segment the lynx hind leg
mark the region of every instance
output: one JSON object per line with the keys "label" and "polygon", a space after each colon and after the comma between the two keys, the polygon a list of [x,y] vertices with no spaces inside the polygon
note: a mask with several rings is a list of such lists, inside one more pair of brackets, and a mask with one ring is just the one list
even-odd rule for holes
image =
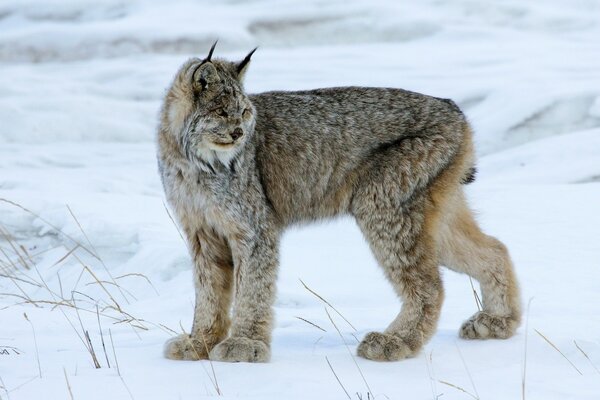
{"label": "lynx hind leg", "polygon": [[354,211],[358,224],[367,240],[377,260],[403,303],[399,314],[383,333],[376,332],[368,333],[358,347],[357,352],[359,356],[369,359],[381,361],[395,361],[415,355],[433,334],[437,324],[443,299],[443,290],[433,241],[427,230],[426,221],[429,216],[423,195],[403,207],[395,206],[383,192],[374,193],[384,188],[373,188],[366,192]]}
{"label": "lynx hind leg", "polygon": [[455,194],[448,204],[439,233],[438,242],[441,263],[449,268],[458,272],[465,273],[479,281],[482,294],[482,309],[464,322],[459,331],[461,337],[467,339],[508,338],[513,335],[520,322],[521,316],[519,292],[511,260],[507,250],[503,243],[497,239],[482,232],[476,222],[468,206],[461,188]]}

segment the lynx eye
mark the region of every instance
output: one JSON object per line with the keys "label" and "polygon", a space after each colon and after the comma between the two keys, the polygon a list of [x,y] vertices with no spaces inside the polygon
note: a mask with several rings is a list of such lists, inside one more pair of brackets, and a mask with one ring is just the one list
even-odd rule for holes
{"label": "lynx eye", "polygon": [[228,115],[228,113],[223,109],[219,109],[215,111],[217,115],[223,117],[227,117]]}
{"label": "lynx eye", "polygon": [[242,115],[244,116],[242,117],[249,117],[251,113],[250,109],[246,108],[246,110],[245,108]]}

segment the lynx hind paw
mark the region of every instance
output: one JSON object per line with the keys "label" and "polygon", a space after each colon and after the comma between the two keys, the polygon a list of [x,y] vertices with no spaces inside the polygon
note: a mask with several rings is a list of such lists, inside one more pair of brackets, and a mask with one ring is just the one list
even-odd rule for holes
{"label": "lynx hind paw", "polygon": [[459,331],[459,336],[464,339],[486,339],[493,338],[506,339],[512,336],[515,332],[518,325],[518,321],[510,316],[497,316],[481,311],[476,313],[470,318],[464,322]]}
{"label": "lynx hind paw", "polygon": [[242,337],[232,337],[225,340],[214,347],[210,354],[210,359],[215,361],[236,362],[268,362],[270,359],[270,350],[268,345],[261,341]]}
{"label": "lynx hind paw", "polygon": [[372,332],[366,335],[359,345],[356,353],[361,357],[372,360],[379,361],[396,361],[404,359],[411,356],[413,352],[407,344],[398,336],[384,333]]}
{"label": "lynx hind paw", "polygon": [[205,347],[201,340],[195,339],[186,334],[182,334],[171,339],[166,342],[164,348],[164,356],[169,359],[176,360],[192,360],[194,361],[202,359],[207,359],[208,357]]}

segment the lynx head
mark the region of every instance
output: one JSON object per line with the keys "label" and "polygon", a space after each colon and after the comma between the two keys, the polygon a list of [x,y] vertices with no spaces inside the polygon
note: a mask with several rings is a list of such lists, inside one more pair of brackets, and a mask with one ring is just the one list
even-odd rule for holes
{"label": "lynx head", "polygon": [[217,159],[227,166],[247,141],[249,136],[253,133],[255,121],[255,109],[243,89],[242,81],[252,55],[256,49],[252,50],[242,61],[232,62],[211,58],[216,42],[205,59],[194,58],[189,60],[180,68],[166,97],[162,117],[163,128],[167,128],[168,133],[174,135],[184,155],[191,161],[200,161],[211,164]]}

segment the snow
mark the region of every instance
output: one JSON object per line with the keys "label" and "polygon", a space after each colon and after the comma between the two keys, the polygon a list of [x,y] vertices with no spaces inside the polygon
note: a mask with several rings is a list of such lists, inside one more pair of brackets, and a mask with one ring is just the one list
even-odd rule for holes
{"label": "snow", "polygon": [[[0,277],[0,397],[13,399],[68,398],[83,399],[187,399],[217,396],[214,375],[223,398],[279,399],[346,398],[327,361],[353,399],[366,398],[369,391],[378,399],[424,398],[469,399],[457,386],[482,399],[522,398],[522,373],[526,359],[525,395],[527,399],[598,399],[600,391],[600,212],[600,1],[427,1],[408,3],[390,1],[236,1],[210,2],[138,0],[132,1],[5,0],[0,6],[0,199],[0,219],[0,272],[13,278]],[[190,263],[185,245],[166,211],[156,165],[154,138],[161,98],[177,67],[188,57],[203,55],[218,37],[217,56],[238,59],[260,44],[245,81],[249,92],[345,85],[393,86],[456,100],[474,125],[479,156],[477,181],[466,188],[484,230],[506,242],[515,263],[528,316],[515,337],[505,341],[463,341],[456,334],[461,322],[477,310],[468,277],[444,270],[446,298],[437,333],[417,357],[392,364],[352,358],[357,342],[367,331],[384,329],[400,306],[353,221],[346,219],[290,230],[283,239],[271,363],[261,365],[171,361],[162,358],[162,344],[175,332],[190,328],[194,298]],[[301,280],[331,303],[357,330],[327,306],[343,340],[330,320],[323,303],[303,287]],[[87,329],[102,368],[96,370],[80,336]],[[40,302],[72,298],[82,311]],[[553,343],[568,359],[563,358],[535,329]],[[39,307],[22,302],[26,297],[38,302]],[[99,303],[100,329],[94,304]],[[324,332],[297,317],[318,325]]]}

